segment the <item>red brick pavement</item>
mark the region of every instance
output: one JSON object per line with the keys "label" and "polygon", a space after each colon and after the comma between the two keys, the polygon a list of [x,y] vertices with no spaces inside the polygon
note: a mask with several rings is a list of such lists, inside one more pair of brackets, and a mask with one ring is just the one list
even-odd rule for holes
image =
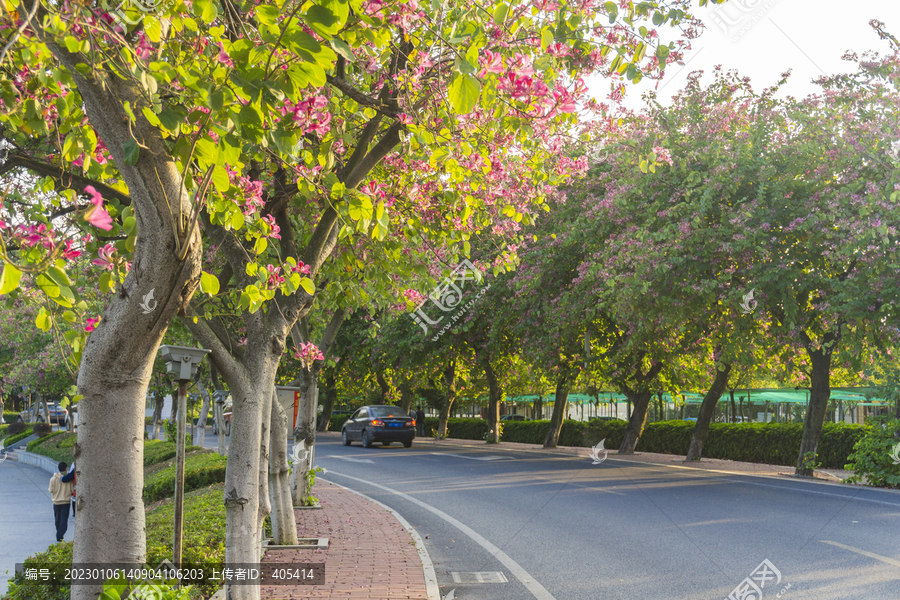
{"label": "red brick pavement", "polygon": [[261,588],[261,600],[277,600],[297,598],[371,600],[428,600],[422,562],[410,534],[390,512],[353,492],[319,479],[315,485],[315,493],[324,509],[295,511],[299,538],[327,537],[329,542],[327,550],[271,549],[266,552],[265,562],[308,563],[325,563],[325,584],[317,586],[265,586]]}

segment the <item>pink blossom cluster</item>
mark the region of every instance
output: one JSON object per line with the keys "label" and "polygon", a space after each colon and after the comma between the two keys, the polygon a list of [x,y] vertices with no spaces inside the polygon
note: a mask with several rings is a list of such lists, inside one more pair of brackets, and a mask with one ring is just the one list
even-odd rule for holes
{"label": "pink blossom cluster", "polygon": [[294,357],[299,360],[308,368],[317,360],[324,360],[324,356],[322,352],[315,344],[310,342],[306,343],[301,343],[299,350],[295,350]]}
{"label": "pink blossom cluster", "polygon": [[323,136],[328,133],[332,117],[331,113],[327,110],[328,100],[325,96],[317,95],[295,103],[289,99],[285,99],[284,106],[279,109],[283,116],[291,115],[294,125],[305,133],[311,133]]}

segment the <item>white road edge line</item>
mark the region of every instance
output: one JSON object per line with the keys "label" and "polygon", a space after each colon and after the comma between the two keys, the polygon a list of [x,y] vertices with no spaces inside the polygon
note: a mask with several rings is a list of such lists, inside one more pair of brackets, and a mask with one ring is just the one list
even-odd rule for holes
{"label": "white road edge line", "polygon": [[538,600],[556,600],[536,579],[510,557],[492,543],[464,524],[446,513],[409,495],[373,482],[329,470],[330,474],[336,475],[372,486],[398,496],[438,516],[461,531],[486,550],[512,573],[532,594]]}
{"label": "white road edge line", "polygon": [[850,546],[827,540],[820,540],[821,542],[860,554],[861,555],[895,566],[900,567],[900,561],[896,560],[873,553]]}
{"label": "white road edge line", "polygon": [[375,499],[359,492],[320,477],[324,481],[360,496],[391,513],[410,534],[423,565],[428,600],[442,600],[437,582],[436,574],[431,560],[423,541],[415,529],[397,512],[391,508]]}

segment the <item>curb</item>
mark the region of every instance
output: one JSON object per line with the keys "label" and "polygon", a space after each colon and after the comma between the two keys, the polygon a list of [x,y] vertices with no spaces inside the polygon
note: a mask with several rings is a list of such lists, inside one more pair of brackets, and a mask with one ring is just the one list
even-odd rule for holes
{"label": "curb", "polygon": [[17,450],[15,454],[9,458],[24,464],[37,467],[51,474],[54,474],[58,472],[58,462],[57,462],[50,458],[45,456],[27,452],[28,451]]}
{"label": "curb", "polygon": [[422,562],[426,586],[426,591],[428,600],[442,600],[436,578],[436,574],[432,562],[422,539],[413,527],[398,512],[384,504],[366,495],[336,483],[329,479],[320,478],[330,484],[353,493],[382,508],[394,516],[397,520],[407,531],[412,537],[414,544]]}

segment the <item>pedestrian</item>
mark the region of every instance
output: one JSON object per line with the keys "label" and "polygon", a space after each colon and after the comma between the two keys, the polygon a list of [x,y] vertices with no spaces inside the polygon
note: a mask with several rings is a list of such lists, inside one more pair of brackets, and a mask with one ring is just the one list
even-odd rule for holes
{"label": "pedestrian", "polygon": [[71,470],[66,462],[60,462],[58,465],[58,472],[54,474],[51,478],[49,486],[49,490],[54,507],[54,514],[56,530],[56,536],[57,542],[63,542],[68,525],[69,511],[73,488],[74,485],[73,480],[75,476],[73,463]]}
{"label": "pedestrian", "polygon": [[425,412],[423,410],[421,405],[419,405],[415,413],[417,426],[417,436],[424,437]]}

